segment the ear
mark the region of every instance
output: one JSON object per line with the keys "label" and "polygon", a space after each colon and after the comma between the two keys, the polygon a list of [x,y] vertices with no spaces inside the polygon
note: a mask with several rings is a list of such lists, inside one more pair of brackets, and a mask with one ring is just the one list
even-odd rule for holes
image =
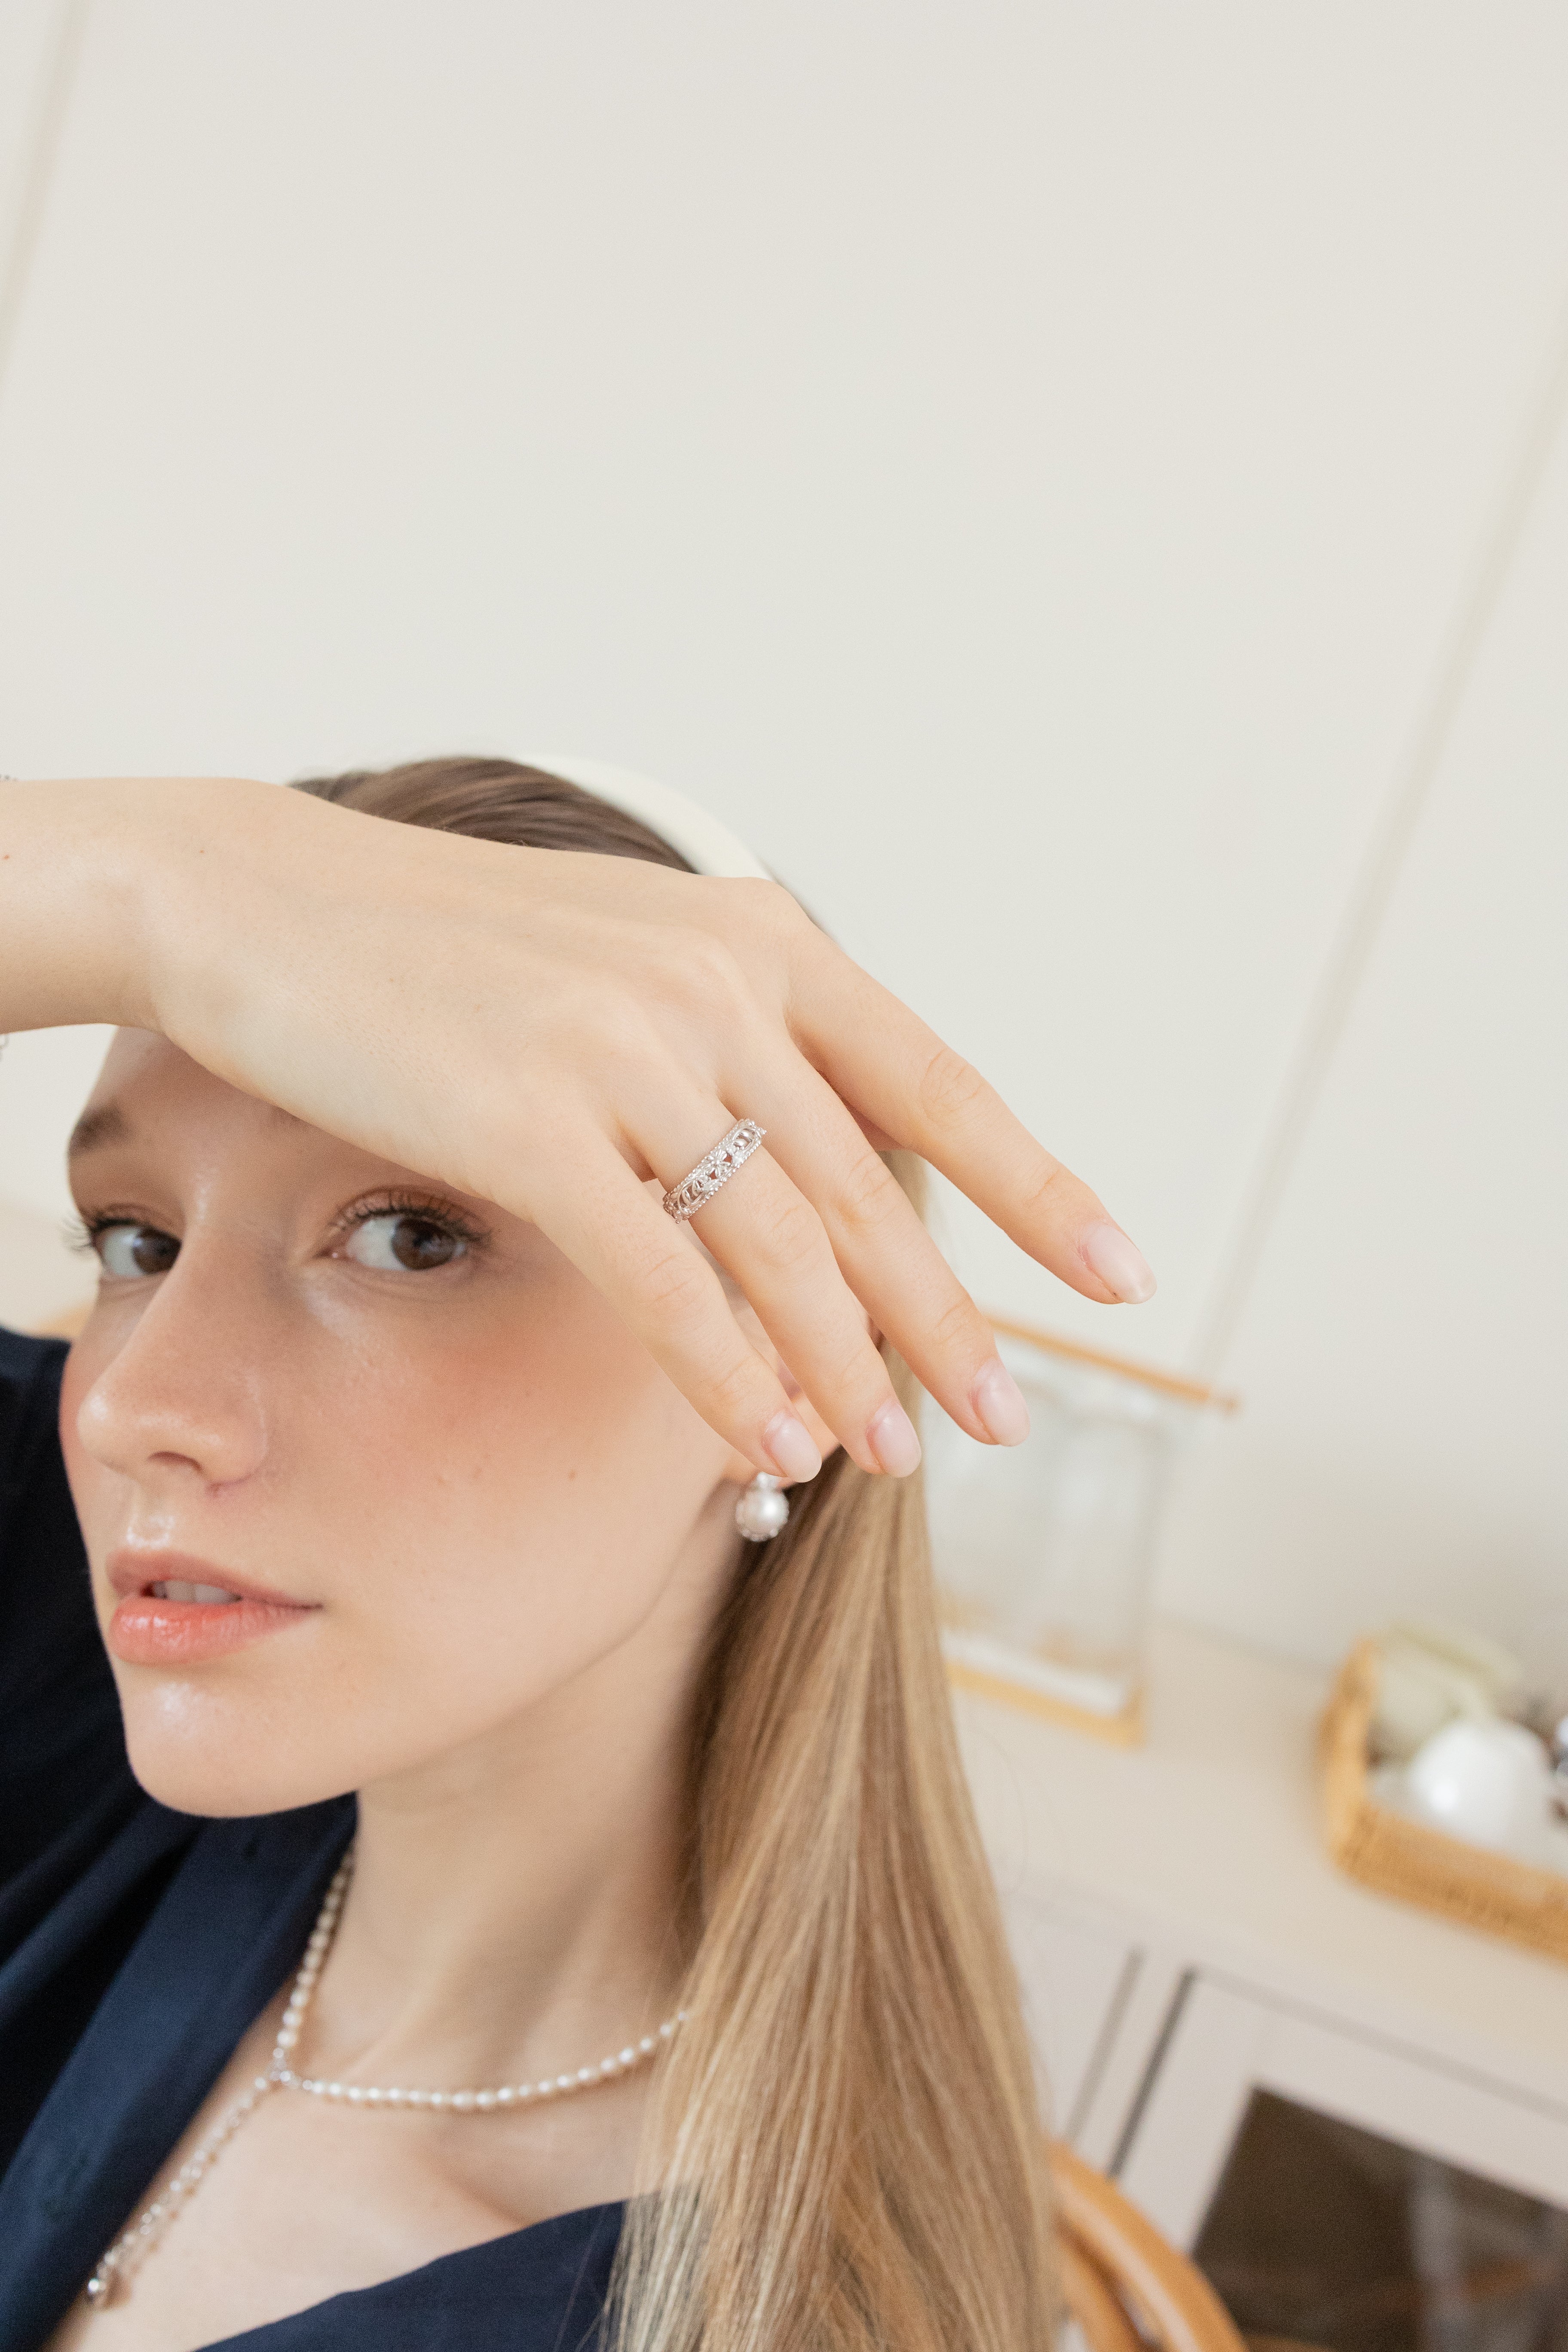
{"label": "ear", "polygon": [[[764,1360],[774,1369],[798,1416],[809,1433],[825,1463],[838,1450],[840,1442],[807,1398],[745,1299],[735,1294],[732,1298],[737,1321]],[[721,1480],[743,1489],[758,1475],[751,1458],[732,1450],[720,1473]]]}

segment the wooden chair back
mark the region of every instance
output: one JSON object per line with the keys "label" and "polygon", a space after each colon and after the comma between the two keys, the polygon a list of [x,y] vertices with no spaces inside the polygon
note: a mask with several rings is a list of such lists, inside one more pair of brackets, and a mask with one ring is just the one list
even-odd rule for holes
{"label": "wooden chair back", "polygon": [[1049,2152],[1057,2203],[1062,2281],[1066,2304],[1090,2352],[1248,2352],[1245,2342],[1215,2290],[1194,2263],[1173,2247],[1117,2188],[1063,2143],[1053,2142]]}

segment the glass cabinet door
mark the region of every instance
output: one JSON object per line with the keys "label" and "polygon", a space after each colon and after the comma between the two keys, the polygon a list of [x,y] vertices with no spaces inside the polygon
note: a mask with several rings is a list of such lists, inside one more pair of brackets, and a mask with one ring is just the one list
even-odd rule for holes
{"label": "glass cabinet door", "polygon": [[1194,2254],[1259,2352],[1317,2346],[1328,2352],[1568,2352],[1568,2106],[1542,2087],[1512,2087],[1331,2019],[1201,1975],[1190,1979],[1115,2168],[1121,2185],[1173,2242]]}
{"label": "glass cabinet door", "polygon": [[1253,2342],[1321,2346],[1337,2352],[1568,2352],[1568,2210],[1271,2092],[1253,2091],[1193,2253]]}

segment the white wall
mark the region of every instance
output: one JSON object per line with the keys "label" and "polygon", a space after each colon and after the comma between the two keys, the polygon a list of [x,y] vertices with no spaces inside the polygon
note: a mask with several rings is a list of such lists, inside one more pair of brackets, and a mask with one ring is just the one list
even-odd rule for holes
{"label": "white wall", "polygon": [[[0,12],[0,134],[20,297],[0,404],[0,763],[17,772],[228,770],[268,775],[449,748],[592,750],[678,781],[722,811],[871,964],[984,1063],[1037,1130],[1095,1181],[1157,1265],[1161,1297],[1137,1315],[1089,1309],[954,1210],[951,1244],[990,1304],[1239,1382],[1248,1412],[1193,1465],[1163,1570],[1168,1608],[1271,1645],[1326,1657],[1371,1617],[1425,1598],[1512,1634],[1568,1580],[1553,1412],[1568,1259],[1560,1217],[1563,663],[1568,499],[1541,470],[1568,263],[1568,17],[1549,1],[1359,0],[1314,7],[809,0],[784,13],[692,0],[545,11],[486,0],[61,0]],[[83,1041],[19,1041],[0,1068],[0,1195],[54,1214],[53,1156],[81,1076]],[[42,107],[54,41],[80,29],[65,106]],[[17,122],[32,121],[40,203],[18,205]]]}

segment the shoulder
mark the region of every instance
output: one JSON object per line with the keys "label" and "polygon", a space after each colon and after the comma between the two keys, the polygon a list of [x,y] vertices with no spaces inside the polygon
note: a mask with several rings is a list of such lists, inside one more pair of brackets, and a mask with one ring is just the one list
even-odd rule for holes
{"label": "shoulder", "polygon": [[68,1348],[64,1340],[31,1339],[0,1328],[0,1491],[21,1483],[32,1460],[55,1444],[60,1379]]}
{"label": "shoulder", "polygon": [[93,1609],[86,1560],[57,1430],[60,1379],[67,1345],[0,1331],[0,1884],[11,1879],[112,1788],[127,1799],[133,1788],[126,1763],[116,1692]]}

